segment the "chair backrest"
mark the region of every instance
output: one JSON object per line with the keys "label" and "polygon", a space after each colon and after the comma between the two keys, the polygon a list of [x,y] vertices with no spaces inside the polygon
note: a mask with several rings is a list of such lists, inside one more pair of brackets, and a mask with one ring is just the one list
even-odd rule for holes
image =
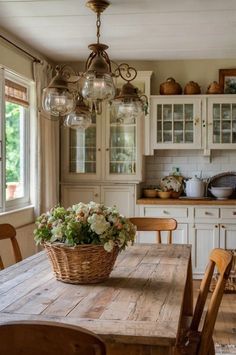
{"label": "chair backrest", "polygon": [[[16,231],[14,227],[12,225],[8,224],[0,224],[0,240],[9,239],[10,239],[12,244],[15,261],[16,262],[18,262],[22,260],[22,256],[21,253],[16,237]],[[1,256],[0,257],[0,270],[4,269],[4,267]]]}
{"label": "chair backrest", "polygon": [[101,339],[93,333],[86,330],[80,327],[53,322],[31,321],[23,321],[21,322],[13,322],[0,325],[0,355],[17,355],[21,354],[28,355],[73,355],[77,354],[82,355],[106,355],[106,350],[105,345]]}
{"label": "chair backrest", "polygon": [[167,231],[168,233],[168,243],[171,244],[172,242],[172,231],[174,231],[177,227],[177,222],[175,219],[171,218],[161,218],[137,217],[133,217],[128,219],[137,227],[137,231],[156,231],[157,233],[156,241],[159,243],[162,243],[162,239],[161,232],[163,231]]}
{"label": "chair backrest", "polygon": [[215,288],[211,296],[206,315],[204,320],[203,327],[200,333],[200,342],[198,346],[198,350],[197,355],[207,355],[212,345],[211,341],[213,334],[215,323],[220,305],[223,295],[226,282],[229,276],[232,265],[233,259],[232,253],[228,251],[221,249],[214,249],[211,253],[209,258],[209,262],[206,269],[204,277],[201,283],[199,292],[192,320],[190,327],[190,331],[199,331],[199,324],[201,320],[209,289],[215,267],[216,266],[219,273],[219,277]]}

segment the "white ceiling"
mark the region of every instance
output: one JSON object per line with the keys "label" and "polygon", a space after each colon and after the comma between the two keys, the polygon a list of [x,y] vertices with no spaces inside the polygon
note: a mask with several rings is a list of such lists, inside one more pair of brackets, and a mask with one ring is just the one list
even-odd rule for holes
{"label": "white ceiling", "polygon": [[[236,58],[236,0],[111,0],[111,6],[102,14],[101,42],[106,43],[109,47],[108,53],[111,58],[117,60],[151,60],[174,59],[189,59]],[[0,0],[0,25],[10,32],[16,35],[26,43],[56,61],[69,61],[84,60],[89,54],[87,45],[96,41],[96,16],[86,5],[86,0],[6,0]]]}

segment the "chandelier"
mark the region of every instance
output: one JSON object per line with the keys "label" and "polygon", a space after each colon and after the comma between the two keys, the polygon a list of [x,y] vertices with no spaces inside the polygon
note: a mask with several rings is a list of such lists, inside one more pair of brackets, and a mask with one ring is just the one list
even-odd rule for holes
{"label": "chandelier", "polygon": [[[147,109],[147,97],[144,95],[139,95],[137,88],[132,85],[131,81],[135,79],[137,75],[137,70],[125,63],[118,65],[112,62],[117,67],[112,73],[112,64],[106,51],[109,47],[105,44],[100,43],[101,14],[110,4],[108,0],[89,0],[86,5],[97,15],[96,25],[97,31],[97,42],[88,46],[91,52],[86,62],[85,71],[77,76],[75,82],[71,79],[76,76],[68,66],[56,67],[56,74],[47,87],[43,91],[43,109],[51,115],[52,119],[58,119],[63,118],[65,127],[85,129],[91,124],[91,114],[96,113],[101,114],[102,110],[102,102],[110,102],[110,107],[118,122],[123,120],[125,117],[136,118]],[[116,77],[120,77],[126,82],[118,93],[115,87],[114,80]],[[71,84],[77,82],[77,90],[71,88]],[[87,104],[84,103],[84,98]]]}

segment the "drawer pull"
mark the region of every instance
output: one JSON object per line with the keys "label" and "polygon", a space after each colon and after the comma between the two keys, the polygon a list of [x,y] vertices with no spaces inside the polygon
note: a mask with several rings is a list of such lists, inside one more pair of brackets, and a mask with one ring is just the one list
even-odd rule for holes
{"label": "drawer pull", "polygon": [[235,212],[234,210],[233,215],[236,215],[236,211]]}
{"label": "drawer pull", "polygon": [[169,214],[169,212],[165,210],[163,210],[163,214]]}
{"label": "drawer pull", "polygon": [[211,212],[205,211],[205,215],[211,215]]}

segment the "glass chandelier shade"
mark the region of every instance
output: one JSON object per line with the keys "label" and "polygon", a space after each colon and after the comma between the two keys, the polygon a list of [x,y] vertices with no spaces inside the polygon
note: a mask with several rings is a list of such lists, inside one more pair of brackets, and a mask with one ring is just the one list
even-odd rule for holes
{"label": "glass chandelier shade", "polygon": [[66,115],[70,112],[74,110],[75,106],[75,101],[74,94],[69,90],[68,85],[64,78],[62,76],[59,68],[57,66],[56,70],[56,74],[53,78],[49,84],[47,88],[43,89],[42,102],[43,109],[47,112],[54,116],[58,117],[62,117]]}
{"label": "glass chandelier shade", "polygon": [[110,106],[112,115],[116,118],[118,122],[122,122],[127,121],[136,122],[136,118],[140,117],[145,111],[146,106],[147,102],[146,100],[146,96],[139,96],[137,92],[137,88],[133,86],[130,82],[126,82],[128,83],[124,84],[119,94],[118,93],[112,101]]}
{"label": "glass chandelier shade", "polygon": [[89,109],[85,104],[82,97],[80,95],[77,101],[76,107],[74,111],[67,115],[64,121],[64,126],[74,129],[77,129],[84,130],[90,126],[92,122],[91,115],[91,111],[90,113]]}

